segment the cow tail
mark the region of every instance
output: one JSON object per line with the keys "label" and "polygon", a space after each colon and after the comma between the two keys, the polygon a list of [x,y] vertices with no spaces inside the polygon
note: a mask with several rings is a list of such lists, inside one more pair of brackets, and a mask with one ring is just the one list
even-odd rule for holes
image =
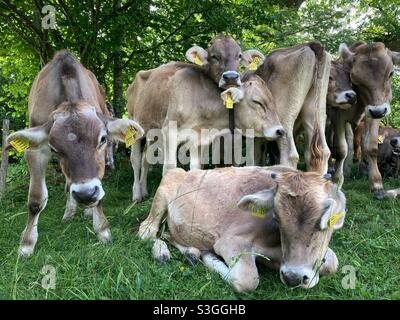
{"label": "cow tail", "polygon": [[324,47],[318,42],[314,42],[309,44],[310,47],[314,52],[317,61],[316,65],[316,69],[314,75],[313,85],[315,89],[315,110],[316,112],[313,125],[313,132],[310,144],[310,170],[313,171],[319,172],[323,174],[324,168],[324,151],[323,132],[321,132],[321,126],[320,119],[324,116],[321,112],[321,108],[320,102],[324,100],[322,96],[324,93],[321,87],[326,65],[326,62],[328,58],[324,50]]}

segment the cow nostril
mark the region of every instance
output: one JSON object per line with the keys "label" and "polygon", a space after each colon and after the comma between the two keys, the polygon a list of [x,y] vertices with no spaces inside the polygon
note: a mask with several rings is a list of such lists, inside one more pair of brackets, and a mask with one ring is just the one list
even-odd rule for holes
{"label": "cow nostril", "polygon": [[307,284],[309,279],[308,276],[304,275],[303,278],[303,283]]}
{"label": "cow nostril", "polygon": [[283,136],[285,134],[285,130],[283,129],[278,129],[277,128],[276,133],[278,136]]}

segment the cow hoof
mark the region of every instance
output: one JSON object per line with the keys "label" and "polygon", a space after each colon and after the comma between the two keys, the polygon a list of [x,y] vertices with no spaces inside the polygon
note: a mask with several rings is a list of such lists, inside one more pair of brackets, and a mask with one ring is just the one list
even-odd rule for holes
{"label": "cow hoof", "polygon": [[197,265],[200,261],[199,257],[197,255],[189,253],[187,253],[186,252],[185,257],[192,266],[193,266]]}
{"label": "cow hoof", "polygon": [[381,191],[377,191],[379,192],[374,192],[374,198],[378,200],[383,200],[385,197],[385,193]]}
{"label": "cow hoof", "polygon": [[83,216],[86,217],[93,217],[93,210],[96,210],[96,208],[86,208],[85,210],[84,208]]}
{"label": "cow hoof", "polygon": [[112,238],[111,239],[111,234],[110,229],[107,228],[97,233],[97,237],[99,241],[103,243],[107,243],[111,242]]}
{"label": "cow hoof", "polygon": [[389,190],[385,193],[385,197],[390,198],[396,198],[397,196],[397,192],[394,190]]}
{"label": "cow hoof", "polygon": [[157,239],[156,239],[153,246],[152,250],[152,254],[154,258],[158,263],[162,263],[163,264],[169,262],[169,261],[171,258],[171,256],[168,248],[165,242],[161,240]]}
{"label": "cow hoof", "polygon": [[19,256],[24,257],[22,258],[27,258],[31,256],[33,254],[34,250],[34,246],[25,245],[21,245],[19,248],[18,252]]}

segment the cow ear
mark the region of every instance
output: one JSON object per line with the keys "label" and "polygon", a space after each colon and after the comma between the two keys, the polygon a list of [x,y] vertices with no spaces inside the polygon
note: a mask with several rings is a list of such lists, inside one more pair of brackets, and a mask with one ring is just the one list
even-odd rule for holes
{"label": "cow ear", "polygon": [[191,62],[198,65],[204,65],[208,63],[208,54],[206,50],[199,46],[194,46],[192,47],[186,51],[186,58]]}
{"label": "cow ear", "polygon": [[257,50],[253,49],[245,51],[242,54],[242,63],[244,66],[250,70],[256,70],[259,65],[262,64],[265,59],[265,57],[262,53]]}
{"label": "cow ear", "polygon": [[241,209],[245,211],[251,211],[255,209],[260,209],[260,208],[269,210],[273,208],[274,206],[275,188],[270,188],[272,189],[267,189],[253,194],[247,195],[241,198],[237,205]]}
{"label": "cow ear", "polygon": [[51,123],[49,122],[41,126],[34,127],[27,129],[21,130],[11,134],[7,138],[7,143],[13,147],[19,152],[23,152],[28,148],[40,148],[43,144],[48,143],[48,138],[49,132],[51,128]]}
{"label": "cow ear", "polygon": [[106,123],[108,133],[114,141],[118,141],[123,142],[130,145],[134,143],[134,141],[140,139],[144,135],[144,131],[142,127],[136,122],[130,119],[124,119],[110,118]]}
{"label": "cow ear", "polygon": [[225,103],[229,98],[233,100],[232,101],[233,103],[237,103],[241,101],[244,97],[244,89],[241,87],[237,88],[233,87],[226,90],[221,93],[221,98],[224,102]]}
{"label": "cow ear", "polygon": [[393,64],[398,65],[400,65],[400,52],[391,51],[392,58]]}
{"label": "cow ear", "polygon": [[348,62],[353,60],[354,54],[355,53],[351,52],[347,45],[345,43],[341,43],[339,47],[340,60],[343,62]]}
{"label": "cow ear", "polygon": [[345,211],[335,212],[334,207],[333,209],[334,204],[334,200],[329,198],[326,202],[325,207],[326,208],[324,213],[321,218],[320,223],[320,230],[324,230],[328,228],[333,228],[333,230],[335,230],[339,229],[343,226],[345,218]]}

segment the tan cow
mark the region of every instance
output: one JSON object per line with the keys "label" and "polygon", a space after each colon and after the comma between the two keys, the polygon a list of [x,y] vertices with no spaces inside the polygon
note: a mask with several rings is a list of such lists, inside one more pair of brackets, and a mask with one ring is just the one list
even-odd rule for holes
{"label": "tan cow", "polygon": [[[305,161],[308,169],[323,173],[327,172],[330,153],[325,137],[326,107],[326,98],[329,76],[329,71],[331,58],[320,43],[313,42],[288,48],[274,50],[267,56],[263,64],[254,72],[266,82],[274,98],[277,109],[278,117],[287,134],[277,141],[280,154],[280,164],[296,168],[299,158],[294,137],[300,130],[305,130]],[[259,146],[255,150],[262,150]]]}
{"label": "tan cow", "polygon": [[328,246],[334,230],[341,228],[345,217],[345,196],[325,177],[315,172],[306,173],[282,166],[272,167],[234,167],[209,170],[195,170],[186,172],[181,169],[170,170],[163,178],[157,191],[148,218],[140,224],[139,235],[141,239],[155,239],[152,252],[155,259],[160,262],[166,262],[171,258],[166,242],[156,238],[161,222],[166,216],[169,232],[166,236],[174,246],[191,261],[201,258],[204,264],[217,272],[239,292],[255,290],[260,282],[256,264],[256,257],[271,267],[280,270],[281,280],[290,287],[311,288],[318,283],[320,275],[326,275],[336,271],[338,264],[337,256]]}
{"label": "tan cow", "polygon": [[[379,200],[383,197],[383,189],[382,178],[377,165],[378,147],[378,134],[380,119],[386,116],[390,113],[390,103],[392,99],[391,82],[391,78],[393,74],[393,64],[400,64],[400,53],[394,52],[386,48],[384,44],[379,42],[368,44],[359,41],[355,43],[349,48],[344,44],[339,47],[340,54],[339,63],[349,70],[353,88],[357,95],[357,103],[352,107],[344,111],[340,111],[340,123],[335,121],[341,132],[337,139],[340,147],[341,158],[346,157],[347,152],[343,123],[350,122],[354,130],[365,113],[365,128],[362,139],[362,151],[366,158],[368,163],[370,189]],[[336,175],[336,179],[340,179],[342,173],[340,169]]]}
{"label": "tan cow", "polygon": [[[221,97],[221,89],[229,87],[223,96],[228,92],[234,93],[234,98],[237,102],[244,97],[240,105],[248,105],[244,108],[236,107],[236,120],[237,128],[241,129],[254,128],[257,135],[261,137],[268,135],[272,139],[277,138],[284,133],[278,120],[271,111],[274,107],[271,95],[262,80],[254,78],[241,88],[235,91],[234,87],[241,86],[240,78],[236,77],[241,62],[247,67],[256,56],[262,60],[264,56],[256,50],[249,50],[242,53],[238,44],[230,36],[219,35],[213,39],[209,48],[205,50],[197,46],[188,50],[186,55],[189,60],[200,65],[177,62],[172,62],[151,70],[140,71],[127,91],[129,116],[139,122],[147,133],[151,129],[162,129],[164,140],[164,172],[169,168],[176,167],[176,157],[179,144],[186,142],[191,146],[191,150],[199,150],[190,154],[190,162],[191,168],[199,168],[202,150],[212,139],[211,137],[201,145],[192,137],[180,135],[185,129],[193,129],[197,134],[203,129],[229,129],[228,111],[224,106]],[[133,201],[140,201],[147,196],[147,178],[148,162],[146,154],[151,142],[147,141],[143,151],[139,140],[133,147],[131,160],[134,171]],[[176,122],[177,136],[168,134],[171,122]],[[255,102],[249,95],[250,91],[259,94]]]}
{"label": "tan cow", "polygon": [[353,135],[353,127],[355,129],[359,120],[357,115],[354,111],[357,100],[356,92],[353,90],[350,75],[351,70],[349,66],[343,64],[339,61],[333,61],[331,65],[327,98],[327,126],[328,144],[332,154],[329,162],[332,163],[332,157],[336,158],[334,169],[333,181],[336,182],[342,181],[344,174],[344,170],[347,164],[347,171],[349,171],[349,163],[352,159],[353,148],[353,144],[348,144]]}
{"label": "tan cow", "polygon": [[107,116],[106,105],[95,76],[81,65],[68,51],[62,50],[55,54],[54,58],[41,70],[33,83],[29,97],[29,116],[30,128],[13,133],[8,138],[9,144],[23,148],[26,144],[25,156],[30,172],[30,182],[28,200],[28,219],[26,227],[22,235],[19,253],[27,257],[32,254],[38,237],[37,226],[40,213],[45,207],[47,203],[48,195],[45,179],[46,168],[52,151],[59,156],[61,168],[65,176],[69,197],[64,218],[68,218],[74,214],[77,203],[89,208],[93,215],[93,226],[99,240],[105,242],[109,241],[111,237],[108,223],[102,209],[101,201],[105,194],[101,184],[101,180],[104,174],[107,144],[109,139],[123,141],[128,130],[134,129],[138,139],[143,135],[143,129],[134,121],[127,119],[117,119]]}

